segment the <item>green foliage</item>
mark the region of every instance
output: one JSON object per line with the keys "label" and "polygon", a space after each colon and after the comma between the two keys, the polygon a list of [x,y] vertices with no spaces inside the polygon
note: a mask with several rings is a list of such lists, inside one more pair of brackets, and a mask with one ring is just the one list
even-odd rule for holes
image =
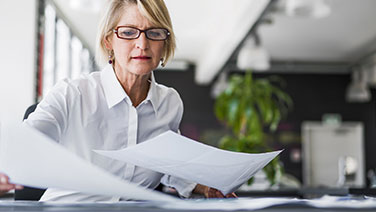
{"label": "green foliage", "polygon": [[[272,150],[266,143],[265,129],[270,132],[275,132],[281,119],[286,116],[288,111],[293,105],[291,97],[280,88],[283,84],[283,80],[277,77],[273,77],[258,79],[253,79],[252,72],[247,72],[244,76],[238,75],[233,75],[230,79],[228,88],[218,96],[215,102],[215,114],[219,120],[223,121],[231,130],[233,134],[225,136],[221,139],[220,144],[221,148],[233,151],[251,153],[258,153]],[[276,177],[283,172],[281,164],[277,157],[267,165],[264,169],[267,177],[273,186],[276,181]],[[247,183],[251,184],[252,179]]]}

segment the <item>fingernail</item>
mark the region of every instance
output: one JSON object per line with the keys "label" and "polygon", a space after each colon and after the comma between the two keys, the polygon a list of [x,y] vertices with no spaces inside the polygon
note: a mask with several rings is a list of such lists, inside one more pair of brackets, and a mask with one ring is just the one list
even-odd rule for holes
{"label": "fingernail", "polygon": [[7,179],[6,178],[2,176],[0,179],[0,182],[5,184],[6,182],[7,184]]}
{"label": "fingernail", "polygon": [[15,189],[19,190],[24,188],[23,187],[22,185],[21,185],[15,185]]}

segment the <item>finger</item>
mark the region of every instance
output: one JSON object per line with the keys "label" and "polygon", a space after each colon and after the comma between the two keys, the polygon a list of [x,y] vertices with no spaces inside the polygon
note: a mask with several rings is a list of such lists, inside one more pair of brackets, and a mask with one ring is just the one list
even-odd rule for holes
{"label": "finger", "polygon": [[6,175],[2,173],[0,173],[0,191],[8,192],[10,190],[15,189],[20,190],[18,189],[23,189],[23,186],[22,185],[18,185],[12,184],[9,182],[9,177]]}
{"label": "finger", "polygon": [[210,192],[210,188],[209,187],[205,187],[204,192],[204,194],[205,198],[209,198]]}
{"label": "finger", "polygon": [[10,184],[6,184],[4,185],[0,185],[0,191],[7,192],[13,189],[15,189],[15,185]]}
{"label": "finger", "polygon": [[223,192],[221,192],[217,190],[216,189],[216,194],[215,192],[216,198],[224,198],[224,195],[221,193]]}
{"label": "finger", "polygon": [[15,185],[15,189],[18,190],[22,190],[24,187],[21,185]]}
{"label": "finger", "polygon": [[234,193],[230,193],[226,195],[226,198],[238,198],[238,196]]}
{"label": "finger", "polygon": [[211,188],[209,188],[208,194],[208,198],[213,198],[214,197],[214,193],[215,191]]}
{"label": "finger", "polygon": [[209,198],[216,198],[216,191],[218,190],[211,188],[209,190]]}
{"label": "finger", "polygon": [[0,176],[0,184],[8,184],[9,182],[9,180],[8,176],[5,175],[1,173]]}

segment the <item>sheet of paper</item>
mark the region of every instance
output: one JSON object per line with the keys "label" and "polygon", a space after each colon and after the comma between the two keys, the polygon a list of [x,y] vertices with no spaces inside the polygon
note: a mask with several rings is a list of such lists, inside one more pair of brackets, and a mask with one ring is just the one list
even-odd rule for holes
{"label": "sheet of paper", "polygon": [[376,210],[376,199],[372,198],[364,198],[353,196],[333,196],[325,195],[324,197],[309,200],[307,199],[302,200],[306,205],[318,208],[357,208],[361,209],[362,208],[375,208]]}
{"label": "sheet of paper", "polygon": [[218,189],[225,195],[234,191],[277,156],[281,151],[257,154],[251,154],[226,151],[203,144],[178,134],[171,131],[168,131],[154,138],[134,146],[120,150],[108,151],[96,150],[94,151],[105,156],[159,172],[178,177]]}
{"label": "sheet of paper", "polygon": [[39,132],[22,124],[16,124],[5,126],[3,122],[2,127],[0,145],[0,171],[5,173],[10,177],[11,182],[28,186],[43,188],[57,188],[93,194],[118,197],[124,197],[132,199],[143,200],[178,201],[178,199],[171,196],[140,187],[122,180],[82,159],[55,142],[54,142]]}
{"label": "sheet of paper", "polygon": [[197,210],[201,211],[205,210],[212,211],[227,211],[250,210],[258,210],[275,206],[284,205],[301,205],[300,200],[289,198],[231,198],[226,199],[209,199],[205,200],[203,199],[193,200],[189,200],[178,202],[169,202],[160,206],[160,207],[171,210]]}
{"label": "sheet of paper", "polygon": [[337,209],[341,208],[347,211],[355,211],[350,209],[376,209],[376,200],[368,199],[362,199],[351,197],[330,197],[324,196],[323,198],[315,199],[280,198],[245,198],[229,199],[189,200],[178,202],[168,202],[158,207],[175,210],[208,210],[213,211],[220,210],[218,211],[257,210],[273,207],[282,206],[287,212],[289,207],[295,209],[299,208],[299,211],[304,211],[308,208],[327,208],[325,209],[333,208]]}

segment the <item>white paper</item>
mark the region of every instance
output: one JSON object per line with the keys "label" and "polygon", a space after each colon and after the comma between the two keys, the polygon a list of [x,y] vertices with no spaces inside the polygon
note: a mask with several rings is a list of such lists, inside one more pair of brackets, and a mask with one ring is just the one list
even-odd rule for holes
{"label": "white paper", "polygon": [[28,186],[43,188],[57,188],[93,194],[118,197],[123,197],[133,199],[144,200],[176,201],[179,199],[148,189],[146,189],[122,180],[82,159],[48,138],[39,132],[25,125],[17,124],[19,125],[6,126],[3,122],[3,129],[1,130],[0,151],[0,172],[4,172],[10,177],[11,182]]}
{"label": "white paper", "polygon": [[376,209],[376,199],[361,199],[349,197],[341,197],[325,196],[318,199],[309,200],[311,199],[283,198],[248,198],[226,199],[213,199],[205,200],[201,199],[197,200],[190,200],[178,202],[167,202],[159,207],[172,210],[200,210],[198,211],[207,210],[231,211],[244,210],[258,210],[271,207],[282,206],[288,212],[289,206],[294,209],[298,208],[303,211],[307,208],[322,208],[328,209],[332,208],[355,209]]}
{"label": "white paper", "polygon": [[365,208],[376,208],[376,200],[372,198],[367,198],[361,199],[359,196],[358,198],[350,196],[332,196],[326,195],[320,198],[309,200],[302,200],[307,205],[318,208],[360,208],[358,209]]}
{"label": "white paper", "polygon": [[226,199],[207,199],[189,200],[177,202],[169,202],[158,207],[160,207],[171,210],[197,210],[201,211],[205,210],[216,211],[227,211],[250,210],[258,210],[275,206],[284,205],[302,205],[301,201],[297,199],[289,198],[228,198]]}
{"label": "white paper", "polygon": [[97,150],[94,151],[105,156],[159,172],[178,177],[218,189],[225,195],[234,191],[277,156],[281,151],[257,154],[251,154],[227,151],[212,147],[198,142],[180,135],[171,131],[167,131],[161,135],[137,145],[120,150],[109,151]]}

